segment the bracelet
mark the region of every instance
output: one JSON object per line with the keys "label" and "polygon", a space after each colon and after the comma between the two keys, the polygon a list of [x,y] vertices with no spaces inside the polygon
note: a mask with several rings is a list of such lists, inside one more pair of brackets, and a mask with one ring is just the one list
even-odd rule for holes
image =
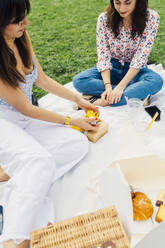
{"label": "bracelet", "polygon": [[110,82],[109,83],[105,83],[104,86],[108,84],[112,84]]}
{"label": "bracelet", "polygon": [[71,117],[69,116],[67,116],[64,124],[66,125],[70,125],[71,119]]}

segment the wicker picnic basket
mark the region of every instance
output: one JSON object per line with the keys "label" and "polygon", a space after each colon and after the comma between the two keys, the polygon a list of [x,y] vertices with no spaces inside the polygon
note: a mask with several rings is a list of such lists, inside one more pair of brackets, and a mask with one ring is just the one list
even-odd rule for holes
{"label": "wicker picnic basket", "polygon": [[108,241],[112,241],[115,245],[116,248],[129,248],[130,246],[129,241],[126,234],[124,229],[120,221],[115,207],[113,205],[112,207],[104,208],[92,213],[83,214],[83,215],[66,220],[59,222],[55,224],[42,229],[31,233],[31,248],[57,248],[55,247],[62,248],[89,248],[96,247]]}

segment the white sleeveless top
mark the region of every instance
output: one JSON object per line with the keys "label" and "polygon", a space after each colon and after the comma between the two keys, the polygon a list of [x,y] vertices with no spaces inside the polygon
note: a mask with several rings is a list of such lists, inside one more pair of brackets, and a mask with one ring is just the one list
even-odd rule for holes
{"label": "white sleeveless top", "polygon": [[[29,74],[25,76],[25,83],[19,83],[20,88],[21,88],[25,95],[27,99],[31,104],[32,102],[32,91],[33,85],[35,81],[36,80],[38,75],[37,70],[37,66],[36,62],[33,57],[32,59],[33,61],[33,71]],[[3,106],[4,106],[11,110],[11,109],[15,111],[17,111],[14,108],[2,99],[0,97],[0,107]]]}

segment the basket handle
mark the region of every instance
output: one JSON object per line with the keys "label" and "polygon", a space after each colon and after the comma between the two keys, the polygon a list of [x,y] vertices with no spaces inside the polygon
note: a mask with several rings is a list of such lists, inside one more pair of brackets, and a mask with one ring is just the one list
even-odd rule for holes
{"label": "basket handle", "polygon": [[116,248],[116,245],[111,241],[109,241],[104,243],[100,246],[95,246],[91,248]]}

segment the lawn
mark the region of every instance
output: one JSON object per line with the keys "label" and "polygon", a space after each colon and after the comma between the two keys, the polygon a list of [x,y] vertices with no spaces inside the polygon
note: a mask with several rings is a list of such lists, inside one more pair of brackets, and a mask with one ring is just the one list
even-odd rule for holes
{"label": "lawn", "polygon": [[[96,24],[98,15],[99,15],[110,1],[104,0],[45,0],[47,1],[40,0],[31,0],[31,4],[32,10],[29,16],[30,24],[28,28],[35,52],[45,72],[50,76],[62,84],[64,84],[72,80],[73,76],[79,72],[95,65],[97,60],[96,51]],[[164,0],[149,0],[150,7],[158,11],[161,18],[160,28],[152,51],[149,59],[157,63],[162,63],[165,68],[165,21]],[[46,93],[34,86],[34,92],[36,93],[38,98],[44,95]]]}

